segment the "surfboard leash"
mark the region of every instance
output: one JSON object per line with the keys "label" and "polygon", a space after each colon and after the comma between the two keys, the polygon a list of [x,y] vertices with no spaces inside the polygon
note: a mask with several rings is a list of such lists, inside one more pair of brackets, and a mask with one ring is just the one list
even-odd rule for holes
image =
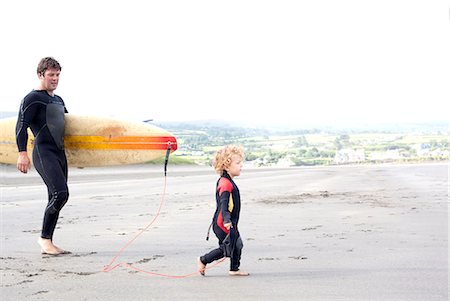
{"label": "surfboard leash", "polygon": [[[153,272],[148,271],[135,267],[129,263],[121,262],[114,264],[117,260],[122,254],[131,244],[154,224],[159,216],[162,208],[165,203],[166,199],[167,175],[167,169],[168,163],[171,147],[171,143],[172,142],[168,141],[168,146],[166,152],[164,164],[164,179],[163,192],[160,203],[155,215],[151,221],[146,227],[141,230],[119,250],[110,262],[110,263],[103,268],[102,271],[108,273],[112,271],[121,266],[131,269],[138,272],[153,276],[157,276],[171,278],[185,278],[193,276],[200,275],[198,271],[183,275],[175,275]],[[209,265],[206,269],[212,268],[224,261],[226,259],[223,259],[213,264]]]}
{"label": "surfboard leash", "polygon": [[168,146],[166,152],[164,164],[164,176],[166,179],[167,175],[167,169],[168,163],[171,147],[171,143],[172,142],[168,141]]}

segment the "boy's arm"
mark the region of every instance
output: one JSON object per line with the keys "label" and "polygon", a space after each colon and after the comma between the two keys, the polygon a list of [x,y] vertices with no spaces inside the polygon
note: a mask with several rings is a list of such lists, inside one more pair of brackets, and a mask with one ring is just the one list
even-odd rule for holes
{"label": "boy's arm", "polygon": [[228,230],[231,226],[231,214],[229,210],[229,202],[231,193],[227,191],[223,191],[220,195],[220,204],[222,215],[224,225]]}
{"label": "boy's arm", "polygon": [[231,226],[231,218],[230,203],[231,195],[233,187],[231,183],[228,179],[224,178],[222,178],[219,183],[218,188],[220,206],[224,225],[228,230]]}

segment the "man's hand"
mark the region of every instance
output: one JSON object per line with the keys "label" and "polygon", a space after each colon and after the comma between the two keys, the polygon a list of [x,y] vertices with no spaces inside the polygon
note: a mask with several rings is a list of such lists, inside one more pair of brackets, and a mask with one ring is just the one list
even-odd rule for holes
{"label": "man's hand", "polygon": [[23,152],[19,152],[18,160],[17,161],[17,169],[23,173],[27,173],[31,166],[31,162],[26,151],[21,151]]}

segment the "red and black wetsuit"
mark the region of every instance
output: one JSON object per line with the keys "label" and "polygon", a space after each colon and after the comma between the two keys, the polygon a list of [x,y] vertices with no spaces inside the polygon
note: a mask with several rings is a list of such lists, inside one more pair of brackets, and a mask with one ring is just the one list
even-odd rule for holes
{"label": "red and black wetsuit", "polygon": [[219,241],[219,247],[200,257],[200,259],[205,265],[224,257],[224,246],[223,241],[230,231],[225,228],[224,224],[232,223],[231,233],[234,246],[231,258],[230,271],[235,271],[239,270],[241,255],[243,244],[239,233],[238,226],[241,205],[239,189],[225,170],[223,174],[219,179],[216,186],[216,205],[217,205],[212,224],[213,230]]}
{"label": "red and black wetsuit", "polygon": [[29,126],[35,138],[32,157],[34,166],[42,178],[46,185],[48,190],[48,204],[45,210],[41,238],[52,239],[60,211],[67,202],[69,195],[67,183],[68,170],[66,157],[64,149],[64,115],[67,111],[62,98],[56,95],[52,96],[48,94],[46,90],[32,90],[23,100],[21,104],[16,127],[16,140],[19,152],[27,150],[28,133],[27,130]]}

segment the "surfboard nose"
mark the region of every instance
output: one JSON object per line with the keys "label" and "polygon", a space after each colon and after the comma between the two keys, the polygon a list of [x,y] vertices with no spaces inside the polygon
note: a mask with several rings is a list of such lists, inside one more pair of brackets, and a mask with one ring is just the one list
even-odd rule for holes
{"label": "surfboard nose", "polygon": [[166,137],[168,138],[167,141],[167,147],[170,143],[171,151],[172,152],[176,151],[178,147],[177,142],[177,140],[175,136],[169,136],[171,137]]}

